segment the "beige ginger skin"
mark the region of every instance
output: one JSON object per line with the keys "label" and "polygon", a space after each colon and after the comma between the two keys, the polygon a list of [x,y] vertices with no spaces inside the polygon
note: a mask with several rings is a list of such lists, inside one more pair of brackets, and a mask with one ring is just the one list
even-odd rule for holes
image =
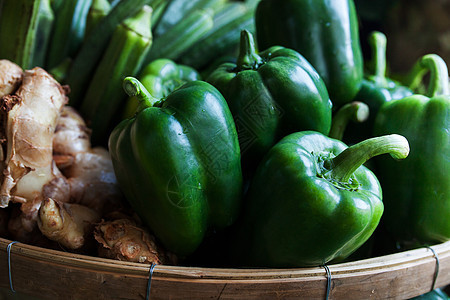
{"label": "beige ginger skin", "polygon": [[7,113],[6,128],[5,136],[6,140],[6,150],[4,164],[4,177],[0,189],[0,207],[7,207],[10,201],[22,203],[32,202],[41,197],[43,186],[53,180],[57,173],[53,169],[53,136],[62,108],[68,101],[64,89],[45,71],[38,67],[31,70],[25,70],[22,84],[14,95],[3,96],[3,101],[10,101],[15,103]]}

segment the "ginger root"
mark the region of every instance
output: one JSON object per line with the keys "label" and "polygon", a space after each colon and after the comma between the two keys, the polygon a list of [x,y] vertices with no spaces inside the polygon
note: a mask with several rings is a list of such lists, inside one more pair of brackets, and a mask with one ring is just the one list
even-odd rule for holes
{"label": "ginger root", "polygon": [[88,152],[81,152],[75,155],[73,164],[69,167],[62,170],[67,177],[71,190],[71,202],[78,203],[90,207],[103,215],[114,210],[120,209],[123,205],[123,195],[120,190],[116,179],[111,159],[107,150],[103,148],[97,147]]}
{"label": "ginger root", "polygon": [[85,122],[78,112],[72,106],[64,106],[55,130],[53,141],[53,150],[54,158],[59,168],[63,168],[68,166],[73,163],[74,156],[78,153],[87,152],[91,149],[90,136],[91,130],[86,126]]}
{"label": "ginger root", "polygon": [[72,107],[64,106],[54,132],[53,143],[53,160],[62,174],[45,186],[43,190],[43,196],[44,200],[39,210],[38,224],[42,234],[50,239],[59,243],[69,249],[75,250],[89,247],[87,240],[92,237],[93,227],[93,222],[98,222],[101,216],[105,214],[105,210],[114,210],[121,206],[122,194],[119,190],[108,151],[103,148],[91,149],[90,136],[90,131],[82,117]]}
{"label": "ginger root", "polygon": [[57,165],[65,177],[66,177],[70,187],[70,202],[84,205],[93,209],[102,215],[121,208],[123,203],[123,195],[119,189],[109,152],[105,148],[99,147],[91,148],[90,137],[90,130],[83,119],[76,110],[67,106],[63,108],[60,120],[57,125],[53,142],[54,155],[54,159]]}
{"label": "ginger root", "polygon": [[43,200],[39,210],[38,226],[43,235],[54,241],[58,242],[65,247],[75,250],[85,246],[88,236],[92,231],[93,224],[99,221],[100,217],[95,211],[82,205],[57,202],[50,198]]}
{"label": "ginger root", "polygon": [[[8,60],[2,59],[0,62],[0,98],[4,104],[0,105],[2,108],[2,110],[8,110],[10,104],[6,99],[5,102],[2,98],[16,91],[22,81],[23,74],[23,70],[16,64]],[[0,148],[0,167],[2,170],[4,169],[5,151],[3,144]],[[0,123],[2,128],[6,128],[7,123],[7,119],[5,113],[0,113]],[[0,129],[0,140],[2,145],[6,139],[5,132]],[[3,172],[0,172],[0,182],[3,182]]]}
{"label": "ginger root", "polygon": [[[100,221],[101,216],[124,208],[123,196],[118,186],[111,159],[107,150],[99,147],[92,149],[90,141],[91,132],[83,119],[74,108],[67,106],[67,88],[62,86],[44,70],[38,67],[24,71],[16,65],[6,60],[0,60],[0,140],[1,144],[0,151],[0,204],[3,212],[14,210],[14,215],[0,220],[8,223],[8,234],[16,240],[42,245],[61,245],[71,250],[84,250],[91,245],[89,241],[95,242],[92,227]],[[101,223],[97,229],[95,239],[103,241],[103,249],[112,257],[135,261],[163,263],[169,259],[156,245],[153,237],[130,221],[121,220],[114,223]]]}
{"label": "ginger root", "polygon": [[6,156],[4,162],[3,181],[0,187],[0,207],[7,207],[10,201],[24,203],[40,198],[43,186],[55,178],[55,173],[53,169],[53,136],[62,109],[68,100],[62,86],[56,81],[43,69],[37,67],[24,72],[22,84],[14,95],[3,96],[2,106],[6,115]]}
{"label": "ginger root", "polygon": [[35,220],[31,229],[29,220],[25,218],[21,210],[20,205],[14,204],[6,208],[0,209],[2,211],[11,210],[7,226],[8,233],[6,235],[2,235],[2,237],[7,237],[12,240],[19,241],[23,243],[51,249],[60,249],[60,246],[55,242],[50,240],[41,233]]}
{"label": "ginger root", "polygon": [[2,59],[0,61],[0,98],[4,96],[8,95],[16,91],[22,81],[23,71],[18,65],[8,60]]}
{"label": "ginger root", "polygon": [[109,258],[126,261],[145,263],[166,264],[171,264],[175,263],[175,258],[172,254],[167,254],[157,245],[153,236],[143,229],[137,226],[134,222],[129,219],[120,219],[111,221],[103,221],[95,227],[94,234],[95,239],[99,242],[99,256]]}

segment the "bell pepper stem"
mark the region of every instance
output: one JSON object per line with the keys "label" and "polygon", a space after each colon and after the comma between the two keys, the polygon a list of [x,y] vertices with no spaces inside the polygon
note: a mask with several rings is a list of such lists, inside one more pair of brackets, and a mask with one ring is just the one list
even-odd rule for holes
{"label": "bell pepper stem", "polygon": [[397,134],[392,134],[372,138],[365,140],[346,149],[337,156],[331,159],[331,169],[327,175],[332,178],[340,182],[348,182],[352,174],[363,164],[372,157],[389,153],[394,159],[403,159],[407,157],[409,153],[409,144],[406,138]]}
{"label": "bell pepper stem", "polygon": [[135,97],[139,101],[139,105],[137,109],[139,111],[147,107],[151,107],[155,105],[159,100],[151,95],[148,91],[139,80],[133,77],[126,77],[123,81],[123,88],[127,95],[131,97]]}
{"label": "bell pepper stem", "polygon": [[450,95],[449,86],[449,79],[448,68],[445,62],[441,57],[436,54],[427,54],[422,57],[416,62],[411,71],[409,77],[407,84],[409,85],[410,89],[415,90],[420,86],[423,80],[424,75],[428,72],[430,72],[430,78],[428,86],[427,97],[434,97],[440,95]]}
{"label": "bell pepper stem", "polygon": [[367,120],[369,116],[369,109],[368,105],[362,102],[358,101],[354,101],[344,105],[337,111],[332,120],[331,128],[329,133],[329,137],[339,140],[342,140],[346,128],[349,121],[359,123],[363,122]]}
{"label": "bell pepper stem", "polygon": [[240,38],[240,46],[239,53],[236,64],[238,71],[256,69],[263,62],[262,58],[258,55],[253,36],[250,32],[246,30],[242,30]]}
{"label": "bell pepper stem", "polygon": [[368,43],[371,49],[372,57],[373,73],[374,79],[380,84],[384,86],[387,85],[386,77],[386,47],[387,41],[386,36],[382,33],[377,31],[373,31],[369,37]]}

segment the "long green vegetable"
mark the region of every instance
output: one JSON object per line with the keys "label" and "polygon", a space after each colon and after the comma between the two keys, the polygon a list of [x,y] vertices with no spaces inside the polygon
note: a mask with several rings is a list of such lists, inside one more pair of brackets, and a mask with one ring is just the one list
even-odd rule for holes
{"label": "long green vegetable", "polygon": [[159,1],[154,1],[154,3],[152,5],[153,12],[152,17],[152,30],[155,30],[156,26],[164,13],[168,5],[169,1],[163,0],[157,0]]}
{"label": "long green vegetable", "polygon": [[203,35],[207,33],[213,27],[213,11],[210,9],[202,9],[194,12],[178,23],[163,35],[155,39],[151,50],[147,56],[144,63],[147,64],[156,59],[161,58],[167,58],[173,60],[177,60],[181,54],[201,39]]}
{"label": "long green vegetable", "polygon": [[156,38],[164,34],[177,24],[194,12],[200,9],[205,9],[210,8],[215,11],[219,9],[223,6],[226,1],[224,0],[169,0],[167,6],[158,22],[155,26],[155,28],[153,32],[156,40]]}
{"label": "long green vegetable", "polygon": [[111,9],[111,4],[107,1],[109,0],[92,0],[92,4],[89,10],[86,21],[86,34],[89,34],[92,30],[99,22],[102,19],[109,13]]}
{"label": "long green vegetable", "polygon": [[96,67],[103,54],[106,47],[115,29],[120,22],[129,17],[134,15],[146,4],[151,4],[153,0],[121,0],[118,4],[114,6],[110,13],[98,23],[98,24],[86,38],[83,44],[75,58],[71,67],[68,73],[66,83],[70,85],[71,89],[69,104],[75,107],[79,106],[87,86]]}
{"label": "long green vegetable", "polygon": [[34,52],[32,59],[31,66],[35,66],[46,67],[45,63],[48,47],[51,37],[54,20],[54,13],[52,9],[50,4],[50,0],[41,0],[39,11],[36,23],[36,34],[34,46],[35,47]]}
{"label": "long green vegetable", "polygon": [[135,76],[141,67],[144,58],[151,46],[152,41],[151,28],[151,17],[152,9],[148,6],[144,6],[137,15],[127,19],[118,26],[114,33],[103,57],[89,85],[86,95],[83,100],[81,107],[81,113],[86,119],[92,130],[92,140],[94,144],[101,144],[106,142],[116,117],[121,106],[121,103],[125,104],[126,95],[122,90],[122,82],[124,77],[130,75]]}
{"label": "long green vegetable", "polygon": [[78,50],[84,38],[86,23],[86,19],[92,0],[72,0],[70,1],[64,1],[56,12],[52,36],[47,57],[47,67],[52,68],[62,62],[65,58],[74,56]]}
{"label": "long green vegetable", "polygon": [[0,58],[11,60],[23,68],[27,68],[31,67],[32,62],[31,62],[34,55],[37,23],[39,10],[41,0],[6,0],[2,2],[0,25],[2,33],[0,36]]}
{"label": "long green vegetable", "polygon": [[181,64],[189,65],[197,69],[203,68],[210,64],[216,59],[229,53],[238,48],[241,31],[245,29],[254,32],[254,13],[243,4],[233,3],[233,6],[217,14],[214,19],[214,26],[211,31],[206,34],[203,38],[186,51],[180,59]]}

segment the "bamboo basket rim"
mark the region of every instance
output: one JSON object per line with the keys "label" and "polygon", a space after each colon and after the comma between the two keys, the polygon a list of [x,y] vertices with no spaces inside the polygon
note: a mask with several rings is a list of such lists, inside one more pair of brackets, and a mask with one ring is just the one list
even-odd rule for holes
{"label": "bamboo basket rim", "polygon": [[[186,278],[237,280],[254,279],[278,279],[298,277],[321,276],[327,275],[324,267],[282,268],[278,269],[264,268],[218,268],[162,265],[157,265],[153,274],[157,276],[164,276]],[[151,265],[147,264],[123,261],[67,252],[39,247],[18,242],[10,250],[11,256],[18,255],[40,260],[46,262],[57,263],[80,268],[90,268],[94,267],[100,271],[123,273],[140,276],[148,276]],[[402,268],[417,261],[426,260],[436,261],[434,253],[426,247],[420,248],[382,256],[342,263],[328,265],[333,277],[361,272],[379,271],[381,269]],[[439,258],[450,257],[450,240],[443,243],[431,246]],[[11,240],[0,238],[0,248],[6,252]]]}
{"label": "bamboo basket rim", "polygon": [[[14,285],[17,291],[34,296],[42,296],[47,299],[67,299],[66,289],[70,289],[74,299],[84,298],[113,299],[145,299],[145,292],[150,281],[152,288],[151,299],[200,299],[213,298],[240,299],[302,298],[311,299],[324,299],[328,277],[325,267],[290,268],[282,269],[256,268],[217,268],[161,265],[157,265],[149,279],[151,265],[103,258],[49,249],[21,243],[15,243],[10,247],[9,255],[12,259]],[[331,275],[331,299],[408,299],[428,292],[435,282],[435,288],[450,285],[450,241],[441,244],[431,245],[433,251],[426,247],[362,260],[328,265]],[[11,285],[8,279],[6,259],[8,252],[7,248],[13,241],[0,237],[0,286],[7,288]],[[63,284],[57,282],[49,282],[49,278],[57,278],[61,275]],[[40,275],[30,274],[29,268],[37,268]],[[433,279],[436,269],[440,270],[437,277]],[[42,270],[43,266],[48,266],[48,270]],[[438,266],[436,256],[440,259]],[[361,285],[363,281],[367,286]]]}

